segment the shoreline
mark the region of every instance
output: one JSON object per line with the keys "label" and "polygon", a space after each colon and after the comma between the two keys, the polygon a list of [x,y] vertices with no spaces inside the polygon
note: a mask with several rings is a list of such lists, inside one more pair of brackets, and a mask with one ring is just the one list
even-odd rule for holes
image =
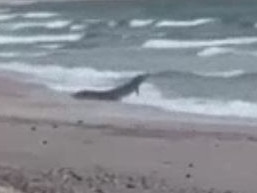
{"label": "shoreline", "polygon": [[[6,82],[15,88],[11,88],[17,90],[21,87],[21,92],[25,92],[27,90],[42,100],[42,102],[45,102],[45,97],[48,98],[58,105],[62,105],[65,103],[75,106],[80,109],[80,104],[91,104],[96,105],[99,103],[103,106],[104,116],[107,117],[109,116],[109,109],[114,105],[118,112],[113,112],[114,114],[123,115],[118,117],[125,120],[126,118],[131,119],[135,119],[137,113],[147,121],[150,121],[150,119],[154,119],[154,121],[160,121],[165,122],[170,121],[174,122],[200,124],[200,125],[204,124],[217,125],[227,125],[228,127],[243,126],[247,126],[247,128],[253,128],[257,127],[257,118],[248,117],[244,117],[225,115],[213,115],[197,113],[189,113],[177,111],[171,111],[163,109],[160,107],[151,106],[140,104],[125,103],[120,101],[110,101],[88,100],[79,100],[75,99],[67,92],[60,92],[53,90],[42,84],[30,81],[26,81],[26,78],[28,75],[22,73],[3,70],[0,73],[0,79],[3,79],[2,82]],[[4,94],[6,89],[0,84],[0,88]],[[15,91],[11,90],[11,95],[15,95]],[[126,113],[130,113],[129,115],[125,115]],[[135,111],[131,113],[131,111]]]}
{"label": "shoreline", "polygon": [[[39,85],[22,83],[1,75],[0,92],[0,127],[1,131],[0,140],[0,166],[5,166],[15,174],[21,172],[27,175],[26,171],[35,170],[39,172],[58,171],[62,168],[70,168],[68,178],[74,178],[69,176],[73,171],[77,174],[82,176],[81,171],[94,169],[100,167],[108,174],[129,176],[135,179],[139,176],[144,176],[148,179],[153,173],[166,181],[169,190],[173,188],[175,193],[183,190],[190,191],[194,188],[197,193],[206,191],[221,192],[225,191],[251,193],[257,190],[255,179],[257,169],[255,151],[257,144],[257,138],[256,125],[246,125],[247,121],[233,123],[229,120],[223,121],[219,119],[206,118],[199,116],[176,113],[167,113],[158,109],[112,102],[88,101],[78,101],[61,93],[55,93]],[[119,189],[125,185],[122,181],[120,185],[113,187],[112,192],[130,192],[131,188]],[[73,180],[69,187],[77,187],[84,186],[86,182],[77,182]],[[139,186],[133,190],[143,192],[136,179],[133,185]],[[150,187],[147,192],[160,192],[161,189]],[[100,185],[104,193],[111,185],[107,183],[108,187]],[[90,175],[93,179],[99,174],[94,171]],[[158,185],[160,178],[152,180]],[[9,168],[17,168],[15,167],[24,169],[13,170]],[[2,173],[0,168],[0,183]],[[64,178],[57,177],[57,181]],[[85,190],[96,192],[93,190],[88,190],[85,186]],[[25,181],[31,178],[24,177]]]}
{"label": "shoreline", "polygon": [[[232,11],[236,17],[239,9],[242,13],[252,12],[249,16],[232,19],[225,13],[230,7],[229,3],[207,3],[202,0],[195,0],[196,4],[182,1],[165,0],[160,2],[149,0],[58,0],[0,0],[2,19],[7,28],[3,30],[3,37],[2,69],[0,75],[0,193],[173,193],[256,193],[257,159],[257,122],[255,97],[257,93],[253,90],[256,70],[255,63],[252,50],[247,51],[251,43],[240,39],[233,40],[231,45],[238,44],[236,52],[201,58],[199,49],[187,49],[170,51],[143,49],[145,43],[157,38],[178,39],[182,41],[196,40],[194,46],[204,37],[220,37],[222,45],[230,44],[221,38],[225,37],[250,35],[254,25],[254,8],[244,3],[237,3]],[[153,78],[141,86],[139,97],[129,96],[120,101],[78,100],[71,97],[67,90],[110,86],[120,80],[125,81],[128,75],[145,71],[153,74]],[[162,29],[156,25],[166,20],[172,24]],[[202,22],[207,16],[219,22]],[[216,44],[208,40],[203,46],[211,46]],[[171,28],[176,27],[175,33],[170,33]],[[62,88],[67,91],[59,92]]]}

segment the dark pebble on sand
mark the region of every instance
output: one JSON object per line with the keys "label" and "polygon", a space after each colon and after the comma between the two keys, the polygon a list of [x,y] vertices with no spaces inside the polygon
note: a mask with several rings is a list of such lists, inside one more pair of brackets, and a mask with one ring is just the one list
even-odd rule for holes
{"label": "dark pebble on sand", "polygon": [[52,127],[53,128],[55,129],[59,127],[58,126],[57,124],[53,124]]}
{"label": "dark pebble on sand", "polygon": [[257,140],[257,138],[253,136],[250,136],[246,138],[250,141],[256,142]]}
{"label": "dark pebble on sand", "polygon": [[125,186],[129,189],[133,189],[137,187],[133,184],[129,183]]}
{"label": "dark pebble on sand", "polygon": [[82,181],[83,179],[83,177],[79,175],[72,171],[70,171],[70,175],[75,179],[78,181]]}
{"label": "dark pebble on sand", "polygon": [[99,193],[103,193],[105,192],[101,189],[99,188],[94,190],[96,191],[94,192]]}
{"label": "dark pebble on sand", "polygon": [[234,193],[232,191],[228,190],[223,193]]}
{"label": "dark pebble on sand", "polygon": [[84,123],[83,120],[78,120],[77,123],[78,124],[80,125]]}
{"label": "dark pebble on sand", "polygon": [[193,163],[189,163],[188,166],[189,168],[193,168],[194,166],[194,164]]}
{"label": "dark pebble on sand", "polygon": [[136,185],[135,185],[133,177],[129,176],[128,179],[128,183],[126,184],[126,188],[131,189],[137,188],[136,187]]}
{"label": "dark pebble on sand", "polygon": [[185,178],[186,177],[188,179],[192,177],[191,174],[186,174]]}
{"label": "dark pebble on sand", "polygon": [[143,176],[141,179],[141,184],[144,189],[149,189],[149,188],[146,177]]}
{"label": "dark pebble on sand", "polygon": [[37,128],[34,126],[32,126],[31,129],[31,131],[36,131]]}
{"label": "dark pebble on sand", "polygon": [[48,143],[47,140],[43,140],[42,143],[44,145],[46,145]]}

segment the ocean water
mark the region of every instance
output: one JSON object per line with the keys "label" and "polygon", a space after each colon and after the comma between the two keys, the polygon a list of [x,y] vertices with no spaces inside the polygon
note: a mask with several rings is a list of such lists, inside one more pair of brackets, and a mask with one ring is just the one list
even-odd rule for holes
{"label": "ocean water", "polygon": [[40,83],[58,92],[70,93],[82,89],[105,90],[126,82],[138,73],[149,72],[153,75],[140,86],[140,95],[133,94],[124,98],[121,102],[158,107],[167,111],[176,112],[185,112],[209,115],[257,118],[257,1],[251,0],[233,0],[225,1],[217,0],[167,1],[120,2],[84,2],[34,3],[23,5],[6,4],[0,7],[0,70],[18,72],[26,75],[23,81]]}

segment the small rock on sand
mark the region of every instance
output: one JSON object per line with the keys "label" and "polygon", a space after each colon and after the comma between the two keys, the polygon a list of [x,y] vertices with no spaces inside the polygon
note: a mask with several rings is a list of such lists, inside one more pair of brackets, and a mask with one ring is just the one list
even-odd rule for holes
{"label": "small rock on sand", "polygon": [[193,163],[189,163],[188,166],[189,168],[193,168],[194,166],[194,164]]}
{"label": "small rock on sand", "polygon": [[43,140],[42,143],[44,145],[45,145],[49,142],[47,140]]}
{"label": "small rock on sand", "polygon": [[52,124],[52,128],[54,129],[58,128],[58,125],[56,124]]}
{"label": "small rock on sand", "polygon": [[257,138],[253,136],[249,136],[248,135],[247,140],[254,142],[257,142]]}
{"label": "small rock on sand", "polygon": [[32,130],[30,131],[36,131],[37,127],[36,129],[36,126],[32,126],[30,129]]}
{"label": "small rock on sand", "polygon": [[188,175],[187,173],[185,177],[188,179],[192,177],[192,175],[188,173]]}
{"label": "small rock on sand", "polygon": [[79,125],[83,124],[84,123],[83,120],[78,120],[77,123]]}

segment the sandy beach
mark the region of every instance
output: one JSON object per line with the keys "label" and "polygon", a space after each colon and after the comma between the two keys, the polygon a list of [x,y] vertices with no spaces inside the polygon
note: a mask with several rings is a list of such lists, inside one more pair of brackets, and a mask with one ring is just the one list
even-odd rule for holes
{"label": "sandy beach", "polygon": [[41,86],[19,82],[2,73],[0,87],[0,125],[1,129],[0,142],[0,181],[2,188],[1,192],[124,192],[243,192],[248,193],[257,191],[256,181],[257,165],[257,158],[256,153],[257,141],[256,124],[254,120],[245,120],[225,119],[175,113],[167,113],[157,109],[123,104],[117,102],[77,101],[67,95],[59,93],[54,93]]}
{"label": "sandy beach", "polygon": [[[67,0],[0,0],[1,9],[0,54],[0,193],[241,193],[256,193],[257,159],[257,93],[254,85],[257,80],[256,53],[257,5],[238,1],[233,5],[223,1],[202,3],[203,1],[184,3],[172,1],[147,4],[122,0],[117,8],[116,0],[95,0],[102,3],[88,3],[73,0],[63,3],[36,3],[40,2],[63,2]],[[140,89],[136,86],[131,88],[138,93],[128,96],[121,101],[112,101],[77,100],[68,94],[75,90],[86,89],[100,90],[118,88],[137,73],[150,73],[149,78],[140,85]],[[19,7],[15,4],[31,4]]]}

